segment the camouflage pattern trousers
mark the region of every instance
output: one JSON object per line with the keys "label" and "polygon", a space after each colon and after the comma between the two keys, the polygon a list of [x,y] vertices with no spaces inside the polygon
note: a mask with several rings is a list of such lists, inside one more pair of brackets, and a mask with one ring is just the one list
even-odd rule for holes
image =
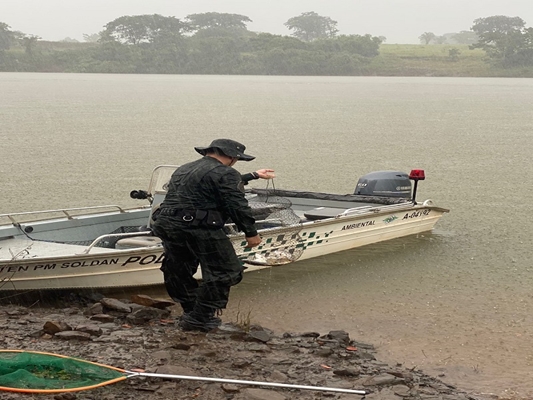
{"label": "camouflage pattern trousers", "polygon": [[[165,254],[161,269],[164,275],[165,287],[170,297],[181,304],[185,312],[193,311],[208,314],[216,310],[225,308],[229,299],[230,287],[236,285],[242,280],[243,264],[236,255],[232,244],[222,229],[211,229],[199,227],[193,227],[172,217],[159,216],[152,227],[155,235],[162,239]],[[201,268],[202,278],[200,284],[193,276],[197,271],[199,264]]]}

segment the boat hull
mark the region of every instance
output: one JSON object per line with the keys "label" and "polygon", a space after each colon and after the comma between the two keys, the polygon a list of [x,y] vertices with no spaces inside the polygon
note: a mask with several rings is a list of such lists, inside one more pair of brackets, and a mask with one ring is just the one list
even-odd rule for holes
{"label": "boat hull", "polygon": [[[282,227],[260,231],[263,241],[257,248],[249,249],[243,248],[246,242],[242,236],[231,237],[238,255],[248,264],[247,272],[308,259],[431,230],[440,218],[447,210],[427,204],[418,205],[406,204],[396,206],[389,209],[385,206],[375,208],[371,211],[354,215],[342,215],[331,218],[305,222],[299,228],[298,232]],[[25,258],[0,261],[0,291],[14,291],[103,288],[138,287],[163,284],[163,276],[160,270],[163,258],[163,248],[148,241],[148,246],[129,249],[99,249],[97,253],[79,254],[72,254],[54,257],[32,257],[30,251]],[[290,250],[295,256],[288,260],[267,259],[273,252]]]}
{"label": "boat hull", "polygon": [[162,283],[162,274],[160,270],[163,254],[161,246],[139,250],[112,252],[101,254],[73,255],[62,257],[45,259],[15,260],[0,266],[0,291],[16,291],[27,290],[89,288],[112,288],[156,285]]}
{"label": "boat hull", "polygon": [[[424,232],[431,231],[443,213],[437,209],[422,208],[418,210],[419,216],[414,220],[408,216],[418,211],[405,210],[400,212],[379,214],[372,217],[361,218],[360,220],[349,219],[345,220],[340,220],[335,223],[325,223],[319,230],[325,233],[331,232],[326,240],[317,246],[313,245],[308,245],[299,260],[303,260],[320,256],[339,252],[376,243],[390,240]],[[400,220],[395,225],[391,225],[395,222],[384,222],[396,217]]]}
{"label": "boat hull", "polygon": [[[0,215],[0,292],[69,289],[109,289],[158,285],[163,283],[163,275],[160,270],[163,260],[163,248],[159,239],[152,236],[149,227],[154,212],[165,197],[169,180],[176,167],[163,165],[155,168],[147,191],[132,191],[131,198],[149,199],[150,206],[127,209],[114,205],[86,207],[59,210],[37,211]],[[230,223],[225,228],[238,256],[247,265],[246,272],[308,259],[431,230],[447,209],[436,207],[430,199],[422,203],[400,196],[391,197],[282,190],[252,189],[247,194],[262,242],[259,246],[249,249],[243,233]],[[396,186],[397,172],[381,174],[391,179]],[[202,279],[199,270],[195,278]]]}
{"label": "boat hull", "polygon": [[[421,205],[405,204],[400,204],[392,206],[378,206],[365,212],[352,215],[341,215],[311,222],[303,223],[295,244],[282,244],[289,239],[283,236],[283,229],[262,233],[263,243],[256,248],[244,251],[245,256],[247,252],[255,255],[258,259],[269,265],[278,265],[275,255],[276,251],[282,253],[278,264],[284,264],[288,261],[300,261],[343,251],[371,244],[390,240],[424,232],[431,231],[447,209],[433,206],[431,200]],[[247,261],[259,266],[262,262],[254,262],[254,257],[248,256]],[[282,256],[289,251],[294,255],[288,260]],[[294,236],[294,232],[288,234]]]}

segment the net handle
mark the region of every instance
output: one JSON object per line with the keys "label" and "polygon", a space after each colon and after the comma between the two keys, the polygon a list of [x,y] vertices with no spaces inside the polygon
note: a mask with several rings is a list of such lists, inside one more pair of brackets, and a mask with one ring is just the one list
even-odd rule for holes
{"label": "net handle", "polygon": [[336,388],[301,385],[268,382],[254,381],[217,378],[204,377],[181,375],[174,375],[153,373],[149,373],[126,371],[128,378],[137,376],[148,377],[154,377],[168,379],[176,379],[224,383],[235,384],[284,388],[298,389],[320,391],[365,395],[368,393],[363,390],[359,390]]}

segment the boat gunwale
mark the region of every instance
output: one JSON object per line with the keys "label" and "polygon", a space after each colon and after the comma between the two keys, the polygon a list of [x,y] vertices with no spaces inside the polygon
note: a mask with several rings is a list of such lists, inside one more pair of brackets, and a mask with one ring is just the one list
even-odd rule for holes
{"label": "boat gunwale", "polygon": [[[412,210],[427,209],[433,210],[443,214],[451,210],[444,208],[431,205],[405,203],[406,207],[401,209],[397,208],[393,209],[376,211],[376,209],[368,210],[367,212],[356,214],[343,214],[341,213],[336,216],[315,220],[307,220],[300,223],[301,228],[304,229],[308,227],[320,225],[329,225],[334,221],[344,220],[341,222],[346,222],[352,220],[364,219],[370,216],[380,216],[396,212]],[[294,229],[294,226],[278,227],[267,228],[258,230],[259,234],[263,233],[268,233],[273,235],[288,230]],[[240,237],[244,237],[244,234],[240,234],[228,235],[231,239]],[[428,218],[440,218],[441,215],[433,217]],[[387,205],[381,205],[382,207]]]}
{"label": "boat gunwale", "polygon": [[403,208],[398,208],[386,210],[379,210],[373,209],[363,213],[355,214],[356,213],[348,214],[340,214],[336,216],[317,220],[312,220],[303,222],[302,225],[314,225],[322,223],[322,224],[326,225],[333,220],[343,220],[352,219],[354,220],[367,218],[369,216],[381,216],[386,214],[390,214],[398,212],[413,210],[425,209],[429,209],[444,213],[449,211],[449,210],[434,206],[415,205],[414,206],[411,202],[411,206]]}
{"label": "boat gunwale", "polygon": [[[112,215],[128,214],[128,213],[145,211],[151,209],[151,205],[146,205],[134,207],[122,207],[118,205],[105,205],[101,206],[92,206],[72,208],[45,210],[0,214],[0,218],[8,218],[11,222],[0,223],[0,229],[25,224],[40,222],[57,222],[67,220],[83,219],[85,217],[103,216]],[[37,218],[21,221],[14,221],[11,217],[18,216],[22,216],[25,215],[42,215],[44,218]],[[93,210],[96,212],[90,212],[73,215],[68,214],[69,211],[82,211],[84,210]],[[45,218],[44,215],[53,214],[64,213],[64,216],[51,217]],[[112,208],[118,208],[116,210],[100,211],[103,209],[110,209]]]}

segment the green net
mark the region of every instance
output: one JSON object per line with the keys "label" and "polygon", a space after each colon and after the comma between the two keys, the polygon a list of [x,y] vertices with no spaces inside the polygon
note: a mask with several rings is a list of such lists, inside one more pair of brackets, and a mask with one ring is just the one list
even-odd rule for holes
{"label": "green net", "polygon": [[124,377],[124,373],[108,367],[80,360],[55,356],[51,354],[46,354],[27,352],[11,352],[0,352],[0,387],[18,389],[52,390],[57,389],[68,389],[88,387],[98,385],[117,378]]}

